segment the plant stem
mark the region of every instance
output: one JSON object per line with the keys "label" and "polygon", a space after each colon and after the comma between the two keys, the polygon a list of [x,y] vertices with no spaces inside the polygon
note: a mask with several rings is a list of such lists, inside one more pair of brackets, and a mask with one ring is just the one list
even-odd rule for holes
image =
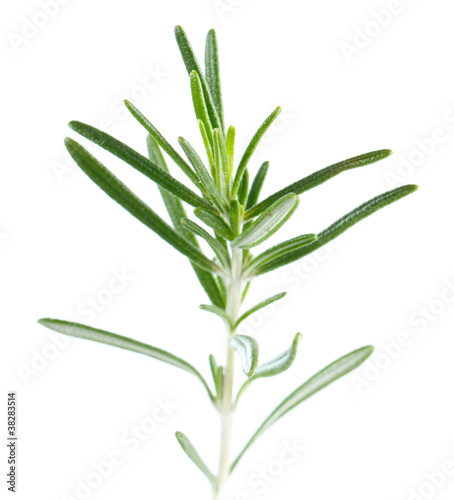
{"label": "plant stem", "polygon": [[[220,407],[221,427],[221,441],[218,474],[218,491],[214,492],[213,500],[219,500],[223,488],[230,474],[230,448],[232,432],[233,414],[233,389],[235,353],[227,338],[227,355],[224,380]],[[232,255],[231,276],[227,285],[227,289],[226,312],[231,319],[231,324],[235,325],[238,318],[242,295],[242,251],[238,249],[232,249]],[[235,326],[232,326],[227,333],[229,337],[235,334]]]}

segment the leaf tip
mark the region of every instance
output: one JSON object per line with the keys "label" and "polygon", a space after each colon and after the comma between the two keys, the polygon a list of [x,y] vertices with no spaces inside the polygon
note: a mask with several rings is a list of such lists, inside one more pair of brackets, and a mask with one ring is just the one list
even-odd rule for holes
{"label": "leaf tip", "polygon": [[365,358],[363,359],[366,359],[371,356],[375,349],[375,347],[371,345],[367,345],[369,346],[364,346],[364,347],[360,349],[365,354]]}
{"label": "leaf tip", "polygon": [[69,137],[66,137],[64,140],[64,144],[67,150],[71,153],[71,149],[72,151],[78,144],[76,141]]}

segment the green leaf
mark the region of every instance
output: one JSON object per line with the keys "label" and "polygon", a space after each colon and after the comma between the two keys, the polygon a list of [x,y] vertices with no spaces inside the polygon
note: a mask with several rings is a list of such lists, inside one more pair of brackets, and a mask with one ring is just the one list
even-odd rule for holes
{"label": "green leaf", "polygon": [[298,346],[302,338],[301,333],[297,333],[294,338],[292,344],[288,349],[278,356],[269,361],[264,363],[258,367],[252,379],[274,376],[286,371],[293,363],[296,357]]}
{"label": "green leaf", "polygon": [[286,292],[282,292],[266,299],[253,307],[246,312],[238,319],[236,323],[236,327],[240,325],[240,323],[259,310],[282,298],[286,295]]}
{"label": "green leaf", "polygon": [[[168,213],[175,228],[180,233],[197,248],[200,248],[197,240],[193,233],[185,229],[181,223],[181,219],[187,217],[184,207],[180,200],[162,188],[159,188],[162,197]],[[225,307],[225,300],[219,289],[216,281],[212,274],[190,263],[201,285],[207,294],[212,303],[220,307]],[[151,160],[166,171],[168,170],[165,160],[158,144],[151,135],[147,135],[147,143],[148,153]]]}
{"label": "green leaf", "polygon": [[209,206],[203,199],[150,160],[111,136],[95,128],[80,122],[73,121],[68,125],[78,133],[124,161],[156,183],[180,199],[195,207],[205,207]]}
{"label": "green leaf", "polygon": [[226,199],[230,201],[230,177],[229,173],[227,155],[225,141],[223,136],[219,129],[214,129],[213,133],[214,141],[214,153],[216,164],[216,170],[218,178],[218,185],[222,193]]}
{"label": "green leaf", "polygon": [[239,356],[241,360],[243,373],[248,377],[251,377],[254,373],[258,363],[259,349],[257,341],[253,338],[248,336],[242,335],[235,335],[230,337],[230,341],[232,346]]}
{"label": "green leaf", "polygon": [[232,189],[232,199],[236,198],[243,176],[244,172],[246,169],[249,161],[257,147],[261,139],[268,129],[270,127],[281,111],[281,107],[277,107],[266,119],[259,128],[253,137],[251,141],[247,147],[240,161],[235,177]]}
{"label": "green leaf", "polygon": [[243,291],[242,296],[241,302],[243,303],[246,298],[249,291],[251,285],[251,281],[247,281],[247,282],[245,286]]}
{"label": "green leaf", "polygon": [[232,329],[232,323],[230,318],[225,311],[225,310],[213,305],[208,305],[202,304],[201,306],[200,304],[200,309],[215,314],[221,318],[226,324],[226,326],[230,329]]}
{"label": "green leaf", "polygon": [[289,369],[293,363],[296,357],[298,346],[302,338],[301,333],[297,333],[293,340],[292,344],[286,351],[274,358],[258,366],[253,376],[246,380],[240,389],[237,396],[235,405],[238,404],[239,398],[250,384],[253,381],[260,378],[275,376]]}
{"label": "green leaf", "polygon": [[243,175],[243,176],[238,193],[238,200],[240,204],[244,207],[246,205],[248,196],[249,188],[249,173],[248,169],[246,169]]}
{"label": "green leaf", "polygon": [[230,126],[227,132],[226,137],[226,144],[227,162],[229,174],[229,179],[233,173],[234,161],[234,154],[235,134],[236,134],[234,126]]}
{"label": "green leaf", "polygon": [[196,58],[193,50],[185,32],[184,31],[181,26],[175,26],[175,34],[178,46],[188,73],[190,75],[192,71],[196,71],[200,79],[209,115],[212,128],[220,128],[222,131],[222,125],[214,104],[213,98],[211,95],[206,79],[200,66]]}
{"label": "green leaf", "polygon": [[232,246],[242,248],[251,248],[260,244],[274,234],[291,216],[299,205],[299,199],[297,195],[290,193],[278,200],[265,211],[232,242]]}
{"label": "green leaf", "polygon": [[255,270],[276,259],[290,253],[318,240],[316,234],[306,234],[287,240],[274,246],[260,254],[249,263],[244,270],[244,275],[253,274]]}
{"label": "green leaf", "polygon": [[192,99],[195,113],[198,120],[202,122],[205,128],[206,134],[212,150],[213,148],[213,130],[210,122],[202,88],[200,80],[196,71],[192,71],[190,75],[190,82]]}
{"label": "green leaf", "polygon": [[126,100],[124,102],[127,108],[138,122],[143,126],[152,137],[181,169],[198,188],[203,191],[203,187],[200,180],[190,166],[186,162],[162,135],[151,123],[133,104]]}
{"label": "green leaf", "polygon": [[226,203],[213,180],[210,176],[204,164],[192,146],[183,137],[179,137],[179,142],[189,160],[194,167],[208,195],[213,203],[221,210],[227,210],[227,206]]}
{"label": "green leaf", "polygon": [[224,124],[221,85],[220,78],[220,70],[217,39],[215,31],[213,29],[208,32],[206,39],[205,56],[205,72],[207,83],[209,89],[221,124],[222,130],[224,130]]}
{"label": "green leaf", "polygon": [[[193,234],[182,226],[181,219],[186,216],[186,212],[181,201],[178,198],[159,186],[158,187],[171,220],[176,230],[177,230],[182,234],[193,244],[197,247],[197,241]],[[168,172],[168,168],[159,146],[157,142],[153,139],[151,135],[147,135],[147,147],[150,160],[164,170]]]}
{"label": "green leaf", "polygon": [[218,487],[218,482],[216,478],[207,467],[194,447],[187,437],[181,432],[176,432],[176,437],[179,443],[186,454],[193,462],[198,468],[208,479],[212,485],[216,491]]}
{"label": "green leaf", "polygon": [[[210,143],[205,126],[201,120],[198,120],[199,127],[204,144],[210,166],[212,178],[215,179],[218,177],[216,169],[216,166],[213,154],[215,154]],[[207,191],[204,189],[205,193]]]}
{"label": "green leaf", "polygon": [[204,229],[192,221],[184,217],[181,222],[183,226],[193,233],[201,237],[205,240],[215,253],[221,263],[225,269],[230,269],[230,257],[228,252],[222,244],[213,237]]}
{"label": "green leaf", "polygon": [[210,354],[209,357],[209,361],[211,373],[212,373],[213,381],[216,382],[217,373],[218,369],[218,365],[216,360],[213,354]]}
{"label": "green leaf", "polygon": [[224,374],[223,366],[221,364],[219,367],[213,355],[211,354],[209,358],[210,367],[212,375],[216,390],[216,402],[221,401],[222,397],[223,382]]}
{"label": "green leaf", "polygon": [[230,224],[233,234],[235,237],[239,235],[242,218],[241,206],[238,200],[232,200],[230,210]]}
{"label": "green leaf", "polygon": [[220,289],[218,282],[214,276],[209,272],[202,269],[196,266],[192,266],[196,274],[199,281],[206,293],[208,297],[215,306],[221,307],[225,307],[226,297]]}
{"label": "green leaf", "polygon": [[246,208],[248,209],[255,205],[258,201],[269,167],[269,162],[265,161],[261,166],[256,175],[252,184],[247,202]]}
{"label": "green leaf", "polygon": [[217,401],[222,401],[223,388],[224,382],[224,371],[223,366],[219,366],[217,370],[216,378],[215,379],[216,397]]}
{"label": "green leaf", "polygon": [[229,226],[225,223],[223,219],[209,211],[204,209],[195,209],[194,213],[197,217],[214,230],[216,234],[230,241],[234,239],[233,234]]}
{"label": "green leaf", "polygon": [[70,138],[66,138],[65,143],[67,149],[74,160],[87,176],[105,192],[109,196],[118,203],[142,223],[152,230],[173,247],[188,258],[196,265],[208,271],[218,273],[223,271],[205,256],[195,247],[191,244],[180,234],[172,228],[104,166],[81,146]]}
{"label": "green leaf", "polygon": [[255,274],[263,274],[290,263],[296,261],[321,247],[337,237],[348,229],[367,217],[384,207],[416,191],[418,187],[415,185],[407,185],[387,192],[376,197],[361,205],[338,220],[319,234],[316,241],[304,246],[300,249],[291,252],[271,260],[263,266],[259,267]]}
{"label": "green leaf", "polygon": [[284,195],[290,193],[301,194],[325,182],[343,172],[351,169],[360,167],[374,163],[391,155],[392,151],[388,149],[375,151],[352,158],[343,161],[327,167],[308,176],[284,188],[270,196],[260,203],[248,209],[245,215],[245,219],[247,219],[258,216],[278,199]]}
{"label": "green leaf", "polygon": [[[221,294],[223,299],[223,303],[220,307],[225,308],[226,303],[227,293],[226,285],[222,276],[216,276],[216,280],[218,288]],[[217,236],[217,238],[219,242],[219,238]],[[219,306],[219,304],[215,304],[217,305]]]}
{"label": "green leaf", "polygon": [[287,413],[311,396],[341,377],[347,374],[360,365],[370,356],[373,351],[373,346],[366,346],[350,353],[340,358],[320,371],[306,382],[299,387],[291,394],[269,415],[251,438],[232,464],[231,471],[235,468],[241,458],[249,447],[270,427]]}
{"label": "green leaf", "polygon": [[186,371],[197,377],[202,383],[206,389],[211,399],[213,400],[213,396],[206,382],[199,372],[191,365],[182,359],[166,351],[132,339],[106,331],[94,328],[81,324],[60,320],[48,318],[44,318],[37,321],[42,325],[56,332],[70,336],[90,340],[146,355],[158,360],[174,366]]}

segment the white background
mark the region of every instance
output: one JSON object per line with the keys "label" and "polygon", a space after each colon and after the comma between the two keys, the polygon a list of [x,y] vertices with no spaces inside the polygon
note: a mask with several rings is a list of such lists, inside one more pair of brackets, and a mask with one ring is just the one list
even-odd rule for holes
{"label": "white background", "polygon": [[[58,338],[58,348],[36,319],[47,316],[88,323],[167,349],[195,364],[208,378],[208,353],[223,357],[222,324],[197,308],[206,301],[186,260],[110,200],[69,161],[62,144],[65,135],[75,136],[65,124],[74,118],[103,128],[144,153],[146,133],[119,105],[122,98],[130,97],[174,145],[179,134],[200,146],[190,100],[188,79],[172,33],[175,23],[184,26],[201,60],[206,31],[214,26],[219,38],[226,119],[237,127],[238,157],[256,128],[275,106],[283,105],[286,121],[279,121],[252,162],[252,173],[264,159],[272,162],[265,195],[328,164],[375,149],[392,148],[396,154],[385,161],[347,173],[303,195],[298,212],[271,244],[296,234],[316,232],[367,199],[402,184],[418,183],[419,191],[351,229],[331,246],[299,263],[258,279],[250,294],[249,305],[278,291],[290,291],[286,299],[255,319],[253,333],[260,342],[263,360],[287,348],[297,330],[305,335],[293,369],[275,379],[256,382],[238,411],[233,446],[235,453],[275,405],[312,374],[341,355],[365,344],[378,346],[372,362],[311,399],[280,421],[246,454],[230,484],[228,499],[307,499],[392,500],[452,499],[454,476],[431,475],[454,461],[453,349],[454,241],[452,234],[454,128],[452,7],[449,2],[354,0],[315,2],[256,0],[124,2],[76,0],[61,2],[46,22],[42,2],[21,0],[2,4],[2,173],[0,202],[1,328],[6,384],[2,392],[3,424],[6,428],[6,391],[18,391],[19,473],[16,499],[58,500],[80,498],[75,487],[93,476],[94,466],[117,450],[123,460],[108,477],[84,497],[98,500],[210,498],[209,484],[180,450],[173,433],[179,429],[188,435],[212,470],[216,468],[219,437],[218,419],[197,381],[187,374],[145,357],[81,340]],[[95,153],[161,214],[164,208],[154,185],[98,148]],[[134,450],[123,441],[132,426],[140,426],[166,398],[177,408]],[[115,272],[129,275],[125,285],[91,318],[86,301],[105,290]],[[295,441],[303,450],[293,464],[281,466],[277,462],[285,444]],[[254,483],[261,468],[271,471],[264,491]],[[3,447],[1,471],[6,475],[6,451]],[[32,31],[29,22],[45,24]],[[405,347],[396,348],[396,341],[404,339]]]}

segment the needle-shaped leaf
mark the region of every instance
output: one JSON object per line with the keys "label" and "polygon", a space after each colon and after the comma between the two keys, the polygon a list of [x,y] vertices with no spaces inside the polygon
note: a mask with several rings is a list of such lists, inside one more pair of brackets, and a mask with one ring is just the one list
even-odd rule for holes
{"label": "needle-shaped leaf", "polygon": [[216,390],[216,401],[219,402],[222,397],[223,379],[224,375],[223,370],[223,365],[218,366],[216,361],[213,355],[209,356],[210,367],[212,375]]}
{"label": "needle-shaped leaf", "polygon": [[[219,290],[223,298],[223,303],[220,307],[224,308],[226,304],[227,290],[225,282],[223,277],[219,276],[216,276],[216,282]],[[219,237],[216,238],[222,243],[225,240],[220,241]],[[215,304],[217,305],[219,306],[219,304]]]}
{"label": "needle-shaped leaf", "polygon": [[237,326],[251,315],[258,311],[259,310],[282,298],[286,295],[286,292],[282,292],[266,299],[263,301],[259,303],[247,311],[237,320],[236,325]]}
{"label": "needle-shaped leaf", "polygon": [[[186,216],[186,212],[181,201],[162,187],[158,186],[163,200],[171,220],[176,230],[180,232],[192,243],[197,246],[197,241],[193,234],[182,226],[181,219]],[[164,170],[168,172],[168,168],[162,153],[158,144],[151,135],[147,135],[147,149],[150,160]]]}
{"label": "needle-shaped leaf", "polygon": [[242,295],[241,302],[243,303],[247,296],[251,285],[251,281],[248,281],[245,286]]}
{"label": "needle-shaped leaf", "polygon": [[374,163],[391,155],[392,151],[388,149],[384,149],[367,153],[359,156],[348,159],[327,167],[312,174],[284,188],[270,196],[260,203],[249,208],[245,215],[245,219],[258,216],[261,213],[278,199],[284,195],[291,192],[299,195],[325,182],[343,172],[351,169],[360,167]]}
{"label": "needle-shaped leaf", "polygon": [[235,134],[236,134],[234,126],[230,126],[227,132],[226,137],[226,144],[227,162],[229,174],[229,177],[231,177],[233,172],[234,162],[234,154]]}
{"label": "needle-shaped leaf", "polygon": [[207,132],[205,126],[201,120],[198,120],[199,127],[200,131],[204,144],[209,164],[210,165],[211,175],[213,179],[216,179],[217,177],[216,165],[214,157],[215,152],[208,138]]}
{"label": "needle-shaped leaf", "polygon": [[270,127],[281,111],[281,107],[277,107],[266,119],[259,128],[253,137],[251,141],[247,147],[240,161],[240,163],[236,172],[232,189],[232,198],[236,198],[243,176],[244,172],[246,169],[249,161],[257,147],[261,139],[268,129]]}
{"label": "needle-shaped leaf", "polygon": [[293,251],[271,260],[262,266],[258,268],[255,274],[263,274],[277,268],[295,261],[316,250],[337,237],[351,227],[382,208],[395,202],[417,190],[418,186],[414,185],[407,185],[387,192],[376,197],[361,205],[338,220],[319,234],[316,241],[304,246],[298,250]]}
{"label": "needle-shaped leaf", "polygon": [[209,174],[205,166],[200,158],[189,142],[182,137],[179,137],[179,142],[185,153],[202,182],[211,201],[221,210],[227,210],[227,205],[211,176]]}
{"label": "needle-shaped leaf", "polygon": [[205,209],[195,209],[194,213],[197,217],[214,230],[216,234],[230,241],[234,239],[234,236],[230,227],[226,224],[222,218]]}
{"label": "needle-shaped leaf", "polygon": [[216,360],[213,354],[210,354],[209,356],[209,360],[210,368],[212,375],[214,383],[216,380],[217,373],[218,369],[218,365]]}
{"label": "needle-shaped leaf", "polygon": [[93,127],[73,120],[69,125],[74,130],[78,133],[121,159],[171,193],[180,199],[195,207],[204,206],[208,206],[204,200],[153,162],[120,141],[114,138],[108,134]]}
{"label": "needle-shaped leaf", "polygon": [[291,216],[299,205],[299,199],[297,195],[290,193],[278,200],[266,210],[238,236],[232,243],[232,245],[241,248],[251,248],[260,244],[274,234]]}
{"label": "needle-shaped leaf", "polygon": [[168,243],[181,253],[187,257],[196,265],[208,271],[217,273],[223,271],[205,256],[193,245],[179,233],[172,228],[103,165],[79,144],[68,137],[65,141],[66,148],[74,160],[87,176],[105,192],[109,196],[118,203],[142,223],[152,230]]}
{"label": "needle-shaped leaf", "polygon": [[[199,248],[198,242],[194,234],[184,228],[180,221],[187,216],[183,205],[179,199],[160,187],[159,189],[168,213],[175,228],[178,231],[196,247]],[[225,300],[213,275],[210,273],[190,263],[201,285],[214,305],[221,307],[225,307]],[[168,171],[166,163],[158,144],[152,136],[148,134],[147,139],[147,147],[149,156],[152,161],[165,170]]]}
{"label": "needle-shaped leaf", "polygon": [[212,485],[215,491],[218,487],[218,482],[216,478],[208,468],[201,458],[197,451],[187,437],[181,432],[176,432],[176,437],[179,443],[186,454],[193,462],[198,468],[208,479]]}
{"label": "needle-shaped leaf", "polygon": [[162,135],[151,123],[133,104],[126,100],[125,99],[125,104],[127,108],[136,119],[162,148],[181,169],[197,187],[203,191],[203,187],[200,180],[194,171]]}
{"label": "needle-shaped leaf", "polygon": [[212,128],[220,128],[222,131],[222,125],[214,104],[214,101],[208,86],[206,79],[200,66],[185,32],[184,31],[181,26],[175,26],[175,35],[179,49],[188,73],[190,75],[192,71],[196,71],[200,79],[203,90]]}
{"label": "needle-shaped leaf", "polygon": [[228,201],[230,198],[230,180],[226,148],[224,137],[219,129],[214,129],[213,133],[214,143],[215,158],[216,164],[216,170],[218,177],[218,185],[222,193]]}
{"label": "needle-shaped leaf", "polygon": [[204,229],[197,224],[187,218],[183,218],[181,221],[182,225],[194,234],[198,235],[205,240],[215,253],[219,260],[222,264],[225,269],[228,269],[230,266],[230,257],[228,252],[222,244],[212,236]]}
{"label": "needle-shaped leaf", "polygon": [[243,175],[243,176],[238,193],[238,200],[240,204],[244,207],[246,205],[249,191],[249,173],[248,169],[246,169]]}
{"label": "needle-shaped leaf", "polygon": [[253,181],[248,198],[246,208],[248,209],[255,205],[258,201],[269,167],[269,162],[265,161],[261,166],[256,175]]}
{"label": "needle-shaped leaf", "polygon": [[242,218],[241,208],[240,204],[238,200],[232,200],[230,210],[230,225],[233,233],[235,237],[239,235],[241,222]]}
{"label": "needle-shaped leaf", "polygon": [[294,408],[314,394],[341,377],[347,374],[360,365],[370,356],[373,351],[373,346],[366,346],[350,353],[340,358],[320,371],[306,382],[299,387],[291,394],[268,416],[249,441],[234,461],[232,465],[231,470],[235,468],[241,458],[247,450],[257,439],[261,435],[277,421]]}
{"label": "needle-shaped leaf", "polygon": [[224,371],[223,366],[219,366],[217,370],[217,374],[215,379],[216,397],[217,401],[222,401],[223,388],[224,382]]}
{"label": "needle-shaped leaf", "polygon": [[158,360],[174,366],[186,371],[197,377],[202,383],[206,389],[211,399],[213,399],[211,392],[205,380],[197,370],[187,362],[180,358],[166,351],[135,340],[106,331],[87,326],[82,324],[48,318],[44,318],[37,321],[42,325],[52,330],[65,335],[90,340],[146,355]]}
{"label": "needle-shaped leaf", "polygon": [[229,328],[230,330],[232,327],[232,323],[230,318],[225,311],[225,310],[213,305],[208,305],[202,304],[201,306],[200,304],[200,309],[215,314],[221,318],[226,324]]}
{"label": "needle-shaped leaf", "polygon": [[317,240],[317,234],[305,234],[285,241],[272,247],[255,257],[245,268],[245,274],[253,274],[254,270],[261,267],[279,257],[283,256],[301,248]]}
{"label": "needle-shaped leaf", "polygon": [[291,345],[286,351],[274,358],[258,366],[253,376],[246,380],[240,389],[236,398],[236,405],[238,402],[240,397],[252,381],[261,378],[275,376],[289,369],[295,360],[299,344],[302,338],[301,333],[297,333],[295,336]]}
{"label": "needle-shaped leaf", "polygon": [[251,377],[254,373],[258,363],[259,351],[259,347],[257,341],[253,338],[248,336],[242,335],[236,335],[229,338],[232,346],[238,354],[240,358],[243,372],[247,377]]}
{"label": "needle-shaped leaf", "polygon": [[212,302],[215,305],[219,307],[225,307],[226,298],[225,294],[221,291],[217,281],[213,274],[198,267],[193,265],[194,270],[200,283],[205,291],[208,297]]}
{"label": "needle-shaped leaf", "polygon": [[196,71],[192,71],[190,75],[190,80],[191,92],[194,109],[197,119],[201,121],[204,125],[207,137],[212,150],[213,148],[213,139],[212,135],[213,131],[209,118],[203,91],[200,80]]}
{"label": "needle-shaped leaf", "polygon": [[210,91],[221,125],[222,129],[224,129],[224,124],[221,85],[220,80],[220,70],[218,48],[217,40],[215,31],[213,29],[208,32],[206,39],[205,54],[205,73],[208,87]]}
{"label": "needle-shaped leaf", "polygon": [[296,357],[298,346],[302,338],[301,333],[297,333],[294,338],[292,344],[288,349],[278,356],[269,361],[259,365],[252,379],[256,379],[266,377],[274,376],[279,374],[287,370],[293,363]]}

